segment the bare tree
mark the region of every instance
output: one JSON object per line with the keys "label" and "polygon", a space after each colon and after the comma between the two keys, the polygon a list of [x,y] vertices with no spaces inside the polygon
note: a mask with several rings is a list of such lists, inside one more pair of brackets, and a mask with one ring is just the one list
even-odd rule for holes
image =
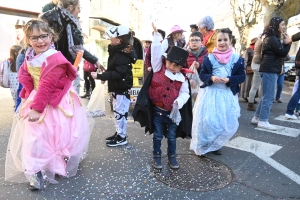
{"label": "bare tree", "polygon": [[233,10],[233,18],[236,26],[239,32],[240,36],[239,40],[240,42],[241,47],[240,51],[242,51],[246,49],[247,45],[251,38],[248,38],[250,30],[262,19],[262,14],[261,16],[263,6],[262,5],[260,1],[261,0],[230,0],[230,4]]}
{"label": "bare tree", "polygon": [[271,18],[276,16],[277,17],[281,17],[286,21],[291,17],[300,14],[300,1],[298,0],[259,0],[266,10],[264,18],[264,24],[268,24]]}

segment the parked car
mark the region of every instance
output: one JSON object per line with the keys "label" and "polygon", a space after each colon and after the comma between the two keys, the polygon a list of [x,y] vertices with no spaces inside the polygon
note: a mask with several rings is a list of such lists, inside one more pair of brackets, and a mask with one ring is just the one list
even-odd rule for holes
{"label": "parked car", "polygon": [[291,56],[290,60],[284,62],[285,78],[286,80],[291,81],[295,81],[296,75],[295,60],[295,56]]}

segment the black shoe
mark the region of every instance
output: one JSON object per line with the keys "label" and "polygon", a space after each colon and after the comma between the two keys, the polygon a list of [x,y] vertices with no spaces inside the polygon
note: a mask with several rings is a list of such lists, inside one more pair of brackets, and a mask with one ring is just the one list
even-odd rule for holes
{"label": "black shoe", "polygon": [[244,101],[247,102],[248,102],[248,99],[247,98],[243,98]]}
{"label": "black shoe", "polygon": [[111,141],[117,136],[117,132],[115,132],[115,134],[111,136],[106,138],[106,143]]}
{"label": "black shoe", "polygon": [[123,138],[118,135],[117,135],[114,139],[109,142],[105,143],[108,144],[106,145],[112,147],[119,146],[127,144],[126,136],[125,138]]}
{"label": "black shoe", "polygon": [[275,102],[280,103],[281,103],[283,102],[279,99],[275,99]]}
{"label": "black shoe", "polygon": [[85,95],[79,97],[84,98],[89,98],[90,96],[91,95],[86,93]]}
{"label": "black shoe", "polygon": [[215,150],[217,151],[212,151],[213,154],[218,155],[222,155],[222,154],[221,150]]}
{"label": "black shoe", "polygon": [[32,190],[40,190],[46,188],[46,187],[49,183],[49,181],[48,181],[44,179],[43,180],[43,176],[40,170],[39,172],[33,175],[32,175],[29,185],[29,189]]}

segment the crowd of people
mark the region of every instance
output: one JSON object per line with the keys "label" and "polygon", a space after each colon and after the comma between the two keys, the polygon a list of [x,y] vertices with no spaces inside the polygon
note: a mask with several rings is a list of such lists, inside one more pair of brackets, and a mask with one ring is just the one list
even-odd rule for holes
{"label": "crowd of people", "polygon": [[[247,110],[255,112],[251,122],[261,128],[275,131],[277,127],[268,122],[273,102],[281,102],[280,98],[284,76],[283,64],[288,55],[292,41],[300,41],[300,33],[290,36],[285,33],[286,27],[284,20],[278,16],[272,18],[259,37],[251,39],[248,47],[242,56],[233,52],[236,40],[230,28],[215,28],[213,18],[205,15],[197,24],[190,25],[191,33],[187,42],[183,36],[184,29],[177,25],[173,26],[165,39],[165,31],[158,29],[152,22],[152,39],[145,40],[145,67],[146,77],[133,111],[133,118],[145,127],[145,132],[153,133],[153,168],[162,170],[161,151],[161,142],[164,136],[167,138],[167,146],[168,164],[172,170],[180,167],[176,154],[176,137],[191,138],[190,149],[197,155],[202,156],[210,152],[221,156],[221,148],[231,139],[238,129],[240,113],[239,97],[248,102]],[[88,43],[88,36],[82,33],[78,17],[80,10],[80,0],[57,0],[47,5],[38,19],[33,19],[22,25],[26,46],[15,45],[11,48],[8,62],[10,69],[10,87],[16,109],[6,154],[5,173],[5,181],[28,182],[30,190],[39,190],[44,188],[50,183],[57,183],[55,175],[70,177],[76,175],[79,163],[86,157],[90,135],[93,129],[93,119],[87,111],[79,95],[79,86],[80,79],[75,63],[78,53],[83,51],[83,59],[103,72],[85,71],[84,76],[86,91],[82,98],[89,98],[95,86],[94,78],[106,82],[113,97],[113,110],[115,118],[115,133],[106,138],[106,146],[113,147],[127,144],[127,119],[130,102],[130,90],[133,85],[132,64],[136,63],[137,57],[133,44],[133,33],[129,28],[123,25],[108,27],[105,32],[111,41],[108,47],[109,56],[106,70],[97,58],[84,48],[84,43]],[[295,120],[299,118],[293,113],[299,109],[300,85],[297,81],[293,95],[287,106],[285,118]]]}

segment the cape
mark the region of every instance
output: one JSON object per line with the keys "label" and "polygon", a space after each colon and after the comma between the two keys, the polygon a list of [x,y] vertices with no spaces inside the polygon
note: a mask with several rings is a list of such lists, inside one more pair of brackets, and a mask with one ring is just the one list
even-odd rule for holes
{"label": "cape", "polygon": [[[140,123],[141,127],[145,127],[145,135],[148,131],[150,135],[151,134],[153,133],[153,107],[154,105],[152,104],[148,94],[148,90],[153,76],[153,71],[151,71],[148,76],[143,85],[140,91],[132,114],[134,121],[136,121]],[[176,134],[176,138],[180,137],[183,138],[187,138],[187,139],[191,138],[191,132],[193,116],[192,113],[192,105],[191,94],[190,83],[189,85],[189,89],[190,97],[180,110],[180,112],[182,119],[178,127],[177,128]],[[167,126],[165,126],[164,129],[164,135],[166,138],[167,130]]]}

